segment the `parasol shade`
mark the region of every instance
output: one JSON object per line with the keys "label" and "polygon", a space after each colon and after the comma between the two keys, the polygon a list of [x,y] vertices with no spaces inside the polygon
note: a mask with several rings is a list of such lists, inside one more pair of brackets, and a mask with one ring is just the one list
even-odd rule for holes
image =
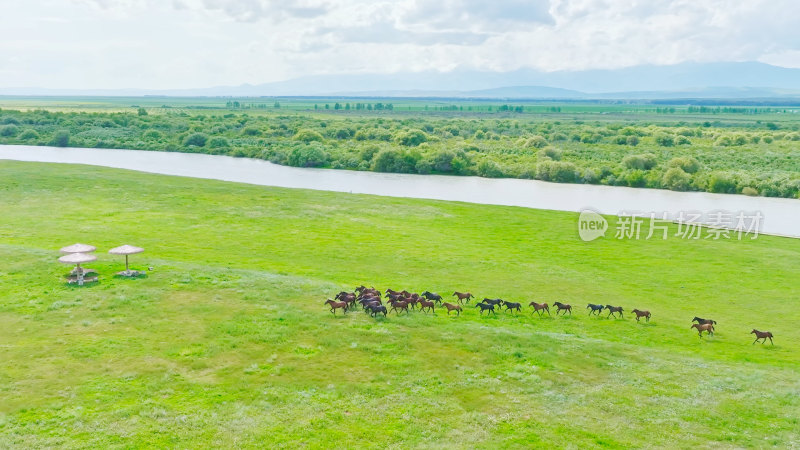
{"label": "parasol shade", "polygon": [[77,243],[60,249],[61,253],[69,254],[76,253],[90,253],[95,251],[96,247],[90,245]]}
{"label": "parasol shade", "polygon": [[144,251],[144,248],[137,247],[130,245],[123,245],[112,249],[107,253],[118,255],[128,255],[140,253]]}
{"label": "parasol shade", "polygon": [[58,261],[65,264],[80,264],[88,262],[94,261],[98,258],[94,255],[82,253],[71,253],[66,255],[65,255],[58,258]]}

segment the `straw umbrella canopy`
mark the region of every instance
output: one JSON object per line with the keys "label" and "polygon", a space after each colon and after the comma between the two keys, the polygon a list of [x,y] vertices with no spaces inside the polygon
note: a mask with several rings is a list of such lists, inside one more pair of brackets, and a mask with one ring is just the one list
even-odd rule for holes
{"label": "straw umbrella canopy", "polygon": [[126,265],[126,273],[130,273],[128,259],[128,255],[140,253],[145,250],[142,248],[130,245],[123,245],[109,250],[109,254],[121,255],[125,255]]}
{"label": "straw umbrella canopy", "polygon": [[94,261],[98,258],[94,255],[82,253],[71,253],[65,255],[58,258],[58,261],[65,264],[74,264],[77,266],[78,278],[78,284],[81,285],[83,284],[83,272],[79,264]]}
{"label": "straw umbrella canopy", "polygon": [[61,253],[69,254],[78,253],[90,253],[95,251],[96,247],[90,245],[77,243],[60,249]]}

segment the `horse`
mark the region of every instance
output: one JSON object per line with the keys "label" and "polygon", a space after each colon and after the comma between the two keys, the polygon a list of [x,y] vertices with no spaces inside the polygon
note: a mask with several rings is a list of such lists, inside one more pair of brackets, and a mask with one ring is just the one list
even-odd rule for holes
{"label": "horse", "polygon": [[651,316],[651,313],[648,311],[644,311],[636,309],[631,310],[636,316],[637,323],[639,321],[641,317],[645,317],[648,323]]}
{"label": "horse", "polygon": [[564,304],[560,302],[554,302],[554,306],[558,307],[557,308],[557,316],[563,309],[565,315],[566,315],[566,311],[567,313],[568,311],[571,316],[572,307],[568,304]]}
{"label": "horse", "polygon": [[504,305],[506,309],[505,311],[512,311],[516,309],[518,313],[519,312],[521,311],[521,303],[509,302],[505,301],[503,305]]}
{"label": "horse", "polygon": [[330,311],[335,315],[336,308],[337,309],[342,309],[345,314],[347,311],[348,303],[346,302],[337,302],[331,299],[327,299],[324,303],[330,305]]}
{"label": "horse", "polygon": [[420,307],[420,311],[424,312],[426,308],[430,310],[431,312],[435,312],[434,307],[436,302],[432,301],[427,301],[422,299],[420,300],[419,301]]}
{"label": "horse", "polygon": [[346,302],[350,305],[354,304],[356,300],[356,296],[355,294],[342,291],[342,292],[338,293],[334,298],[336,300],[341,300]]}
{"label": "horse", "polygon": [[587,309],[591,309],[589,315],[591,315],[595,313],[599,316],[599,315],[605,307],[603,305],[595,304],[591,304],[591,303],[587,305]]}
{"label": "horse", "polygon": [[440,305],[442,302],[442,298],[440,295],[433,293],[429,291],[424,291],[421,295],[428,300],[435,301],[439,303]]}
{"label": "horse", "polygon": [[392,289],[388,288],[390,289],[386,289],[385,294],[386,297],[390,297],[392,295],[401,296],[401,292],[400,291],[396,291]]}
{"label": "horse", "polygon": [[372,317],[376,317],[377,314],[382,312],[386,318],[387,312],[387,310],[385,306],[378,304],[371,304],[370,306],[369,304],[370,314]]}
{"label": "horse", "polygon": [[484,298],[483,301],[484,304],[490,304],[488,305],[498,306],[502,305],[504,301],[501,299],[494,299]]}
{"label": "horse", "polygon": [[536,302],[532,302],[528,304],[534,308],[534,311],[531,312],[537,312],[541,318],[542,314],[542,309],[550,315],[548,303],[542,303],[540,304]]}
{"label": "horse", "polygon": [[398,316],[401,310],[405,310],[405,311],[408,315],[409,313],[408,303],[404,301],[391,301],[390,303],[393,307],[389,310],[391,311],[395,311]]}
{"label": "horse", "polygon": [[689,328],[695,328],[698,330],[698,334],[701,338],[702,336],[702,332],[705,331],[710,335],[714,335],[714,328],[713,324],[709,323],[701,324],[697,323],[699,324],[694,324]]}
{"label": "horse", "polygon": [[461,304],[463,300],[466,303],[468,303],[470,298],[474,298],[474,296],[470,293],[465,293],[457,292],[457,291],[452,294],[452,296],[457,296],[458,303]]}
{"label": "horse", "polygon": [[756,338],[754,342],[753,341],[753,345],[758,341],[763,339],[762,344],[766,343],[765,342],[768,337],[772,345],[774,345],[773,339],[773,335],[772,333],[767,331],[765,332],[759,331],[755,329],[753,329],[750,334],[755,334]]}
{"label": "horse", "polygon": [[415,309],[417,304],[420,300],[419,301],[419,297],[415,297],[411,296],[413,297],[406,297],[404,301],[410,305],[411,309]]}
{"label": "horse", "polygon": [[698,321],[698,324],[711,324],[715,325],[718,323],[715,321],[710,319],[706,319],[700,318],[695,316],[692,320],[692,322]]}
{"label": "horse", "polygon": [[392,301],[396,301],[398,300],[405,299],[405,298],[402,294],[398,292],[399,293],[387,293],[386,296],[388,298]]}
{"label": "horse", "polygon": [[490,304],[478,303],[474,306],[477,308],[478,306],[481,310],[481,312],[480,310],[481,316],[483,312],[487,310],[493,314],[497,315],[496,314],[494,310],[495,306],[494,304]]}
{"label": "horse", "polygon": [[460,316],[460,312],[462,311],[462,307],[458,305],[454,305],[446,302],[442,304],[447,310],[447,314],[449,315],[451,311],[456,310],[458,315]]}
{"label": "horse", "polygon": [[606,305],[605,309],[609,310],[609,314],[607,318],[612,316],[612,315],[616,317],[614,313],[619,313],[620,317],[624,317],[623,314],[623,308],[620,306],[615,307],[610,305]]}

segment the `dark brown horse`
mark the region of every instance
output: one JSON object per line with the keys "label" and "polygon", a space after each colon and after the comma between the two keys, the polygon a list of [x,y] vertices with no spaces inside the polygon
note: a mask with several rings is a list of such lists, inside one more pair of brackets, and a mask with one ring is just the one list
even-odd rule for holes
{"label": "dark brown horse", "polygon": [[498,298],[494,299],[484,298],[482,302],[482,303],[491,305],[499,307],[504,302],[503,300]]}
{"label": "dark brown horse", "polygon": [[633,309],[632,311],[636,316],[637,323],[639,321],[641,317],[645,317],[648,323],[651,316],[651,312],[644,310]]}
{"label": "dark brown horse", "polygon": [[542,303],[532,302],[528,304],[534,308],[534,311],[531,312],[537,312],[541,318],[542,315],[542,311],[543,311],[547,312],[550,316],[549,307],[547,303]]}
{"label": "dark brown horse", "polygon": [[386,307],[382,305],[377,303],[372,303],[374,304],[369,305],[370,314],[372,317],[376,317],[378,313],[383,313],[386,318],[387,312],[387,311]]}
{"label": "dark brown horse", "polygon": [[435,312],[434,308],[435,304],[435,302],[433,301],[429,301],[422,299],[420,301],[419,299],[420,311],[421,311],[425,312],[426,308],[432,312]]}
{"label": "dark brown horse", "polygon": [[571,305],[567,304],[564,304],[560,302],[554,302],[554,306],[558,307],[557,308],[557,316],[561,311],[565,311],[564,313],[566,316],[566,311],[567,313],[568,311],[571,316],[572,309]]}
{"label": "dark brown horse", "polygon": [[765,343],[767,338],[769,339],[772,345],[774,345],[773,339],[773,335],[772,333],[767,331],[765,332],[759,331],[755,329],[753,329],[750,334],[755,334],[757,339],[753,342],[753,346],[758,341],[763,339],[762,344],[764,344]]}
{"label": "dark brown horse", "polygon": [[435,293],[429,292],[431,291],[424,291],[421,295],[428,300],[435,301],[441,304],[442,302],[442,297],[439,295]]}
{"label": "dark brown horse", "polygon": [[695,321],[699,324],[711,324],[715,325],[718,323],[717,322],[711,319],[706,319],[700,318],[695,316],[692,320],[692,322],[696,322]]}
{"label": "dark brown horse", "polygon": [[698,334],[701,338],[702,336],[702,331],[706,331],[708,335],[714,335],[714,328],[713,324],[709,323],[705,323],[707,324],[694,324],[689,328],[695,328],[698,330]]}
{"label": "dark brown horse", "polygon": [[356,299],[356,295],[354,293],[350,293],[342,291],[336,295],[334,299],[337,300],[345,301],[346,302],[351,306],[355,303]]}
{"label": "dark brown horse", "polygon": [[606,317],[617,316],[614,314],[618,313],[622,318],[623,316],[623,308],[620,306],[614,307],[616,306],[606,305],[606,309],[609,311],[609,315]]}
{"label": "dark brown horse", "polygon": [[460,312],[462,311],[462,307],[461,306],[452,304],[446,302],[442,304],[447,310],[447,314],[449,315],[451,311],[456,310],[458,315],[460,316]]}
{"label": "dark brown horse", "polygon": [[456,292],[455,292],[451,295],[456,296],[457,296],[458,302],[460,304],[463,302],[468,303],[470,299],[474,297],[471,293],[467,292],[468,293]]}
{"label": "dark brown horse", "polygon": [[346,302],[337,302],[331,299],[329,299],[324,303],[329,305],[331,309],[329,310],[335,315],[336,308],[337,309],[343,309],[344,314],[345,313],[347,312],[348,303]]}
{"label": "dark brown horse", "polygon": [[520,303],[510,302],[505,301],[502,305],[506,307],[505,311],[512,311],[512,313],[515,309],[518,313],[519,312],[521,311],[521,305]]}
{"label": "dark brown horse", "polygon": [[595,314],[596,313],[599,317],[599,315],[605,307],[603,305],[595,304],[591,304],[591,303],[587,305],[587,309],[591,309],[589,315]]}

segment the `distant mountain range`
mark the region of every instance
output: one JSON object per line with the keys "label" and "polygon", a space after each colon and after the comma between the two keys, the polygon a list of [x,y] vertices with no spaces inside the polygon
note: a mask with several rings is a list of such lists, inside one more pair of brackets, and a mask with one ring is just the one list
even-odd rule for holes
{"label": "distant mountain range", "polygon": [[155,90],[139,89],[92,89],[0,88],[0,95],[21,95],[140,96],[144,95],[230,97],[291,96],[439,97],[509,99],[674,99],[688,98],[753,99],[757,98],[800,99],[800,69],[784,68],[756,62],[734,62],[730,63],[688,63],[666,66],[640,66],[610,70],[544,72],[528,69],[506,72],[487,72],[466,70],[385,74],[351,74],[306,76],[290,80],[256,85],[222,86],[208,88]]}

